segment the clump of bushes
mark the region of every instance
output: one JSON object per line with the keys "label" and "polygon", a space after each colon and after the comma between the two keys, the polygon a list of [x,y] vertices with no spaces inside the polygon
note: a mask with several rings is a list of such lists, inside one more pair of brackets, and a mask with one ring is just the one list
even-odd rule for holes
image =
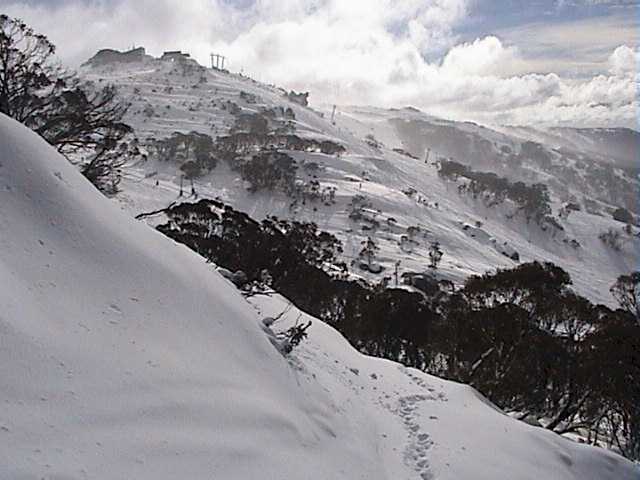
{"label": "clump of bushes", "polygon": [[545,184],[537,183],[529,185],[522,182],[512,182],[491,172],[478,172],[465,165],[449,160],[441,160],[439,174],[442,178],[452,180],[463,178],[468,180],[457,188],[462,193],[469,193],[476,199],[481,197],[487,206],[493,206],[503,203],[507,198],[518,206],[518,211],[523,213],[528,222],[533,221],[542,227],[549,225],[560,230],[564,229],[551,214],[552,213],[548,188]]}
{"label": "clump of bushes", "polygon": [[329,140],[322,140],[303,138],[293,134],[283,134],[275,133],[271,134],[241,131],[233,133],[229,135],[218,137],[216,143],[217,147],[220,152],[224,152],[227,156],[237,156],[255,152],[260,150],[273,149],[314,152],[318,152],[330,155],[338,155],[343,153],[347,150],[343,146]]}
{"label": "clump of bushes", "polygon": [[161,140],[152,141],[150,148],[157,158],[163,161],[172,161],[178,163],[187,178],[195,178],[215,168],[217,164],[217,158],[215,146],[212,138],[208,135],[193,131],[188,133],[174,132],[171,136]]}
{"label": "clump of bushes", "polygon": [[630,224],[634,222],[634,218],[632,214],[626,208],[622,207],[618,207],[612,214],[613,219],[620,222]]}
{"label": "clump of bushes", "polygon": [[296,173],[298,167],[296,161],[290,156],[284,153],[275,151],[266,151],[254,155],[248,160],[241,163],[238,168],[241,174],[242,178],[250,184],[249,191],[253,193],[263,190],[276,191],[281,191],[288,195],[292,195],[295,190]]}
{"label": "clump of bushes", "polygon": [[622,248],[622,236],[620,231],[609,228],[607,231],[601,233],[598,238],[608,247],[616,251],[620,251]]}

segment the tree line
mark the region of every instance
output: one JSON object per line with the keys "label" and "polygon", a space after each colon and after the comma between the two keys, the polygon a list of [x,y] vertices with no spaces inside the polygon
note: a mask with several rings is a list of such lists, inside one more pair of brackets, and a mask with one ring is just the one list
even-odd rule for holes
{"label": "tree line", "polygon": [[360,352],[390,359],[446,378],[471,384],[501,408],[533,421],[541,418],[544,427],[559,433],[580,432],[592,443],[607,441],[629,458],[640,458],[640,322],[638,318],[638,290],[640,273],[621,277],[611,290],[621,305],[617,310],[594,304],[572,291],[570,275],[551,263],[531,262],[511,269],[469,278],[461,287],[435,279],[429,295],[406,288],[387,288],[386,284],[373,284],[349,278],[347,266],[340,262],[341,242],[312,223],[282,220],[272,217],[259,222],[221,202],[203,199],[198,203],[177,205],[166,210],[168,220],[157,229],[213,262],[230,270],[243,270],[249,282],[269,278],[270,286],[292,301],[296,306],[336,327]]}
{"label": "tree line", "polygon": [[552,215],[548,188],[545,184],[537,183],[528,185],[523,182],[512,182],[491,172],[483,172],[475,171],[466,165],[450,160],[441,159],[439,163],[439,174],[442,178],[454,181],[462,177],[468,181],[458,187],[460,193],[470,193],[474,199],[482,198],[487,206],[496,206],[508,199],[515,203],[518,208],[518,212],[522,212],[528,222],[533,221],[541,226],[548,224],[562,230],[561,226]]}

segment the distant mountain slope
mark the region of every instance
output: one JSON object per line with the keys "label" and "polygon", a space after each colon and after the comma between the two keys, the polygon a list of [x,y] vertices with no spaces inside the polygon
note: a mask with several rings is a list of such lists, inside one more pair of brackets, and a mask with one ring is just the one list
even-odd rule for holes
{"label": "distant mountain slope", "polygon": [[[194,131],[211,137],[213,145],[225,145],[225,155],[215,154],[215,167],[194,176],[194,191],[201,197],[218,197],[259,220],[268,215],[312,221],[340,238],[345,246],[344,261],[353,264],[352,272],[375,282],[394,277],[397,263],[398,275],[427,270],[429,244],[438,240],[444,252],[438,275],[458,283],[468,276],[534,259],[552,261],[570,272],[577,290],[594,301],[614,304],[608,289],[618,276],[635,268],[640,248],[637,227],[623,232],[625,225],[610,218],[620,205],[637,212],[638,180],[630,170],[621,170],[588,149],[576,150],[583,142],[575,139],[576,130],[546,132],[527,128],[492,129],[471,123],[452,122],[428,116],[413,108],[338,107],[335,116],[331,107],[320,112],[291,100],[284,90],[224,71],[204,68],[192,60],[170,61],[147,59],[137,63],[111,63],[83,70],[83,77],[94,82],[113,82],[132,105],[127,119],[134,127],[150,157],[130,170],[119,199],[133,213],[154,210],[179,199],[179,184],[188,162],[184,153],[162,160],[156,147],[177,132]],[[447,158],[527,184],[542,182],[550,187],[550,207],[561,228],[544,230],[524,218],[511,203],[493,204],[460,192],[461,184],[439,177],[437,162]],[[275,149],[293,160],[294,180],[287,193],[280,187],[256,189],[242,169],[255,154]],[[370,236],[379,247],[374,274],[358,267],[362,243]],[[610,230],[621,237],[618,250],[611,248],[598,237]],[[321,153],[319,146],[322,141],[344,147],[344,153]],[[183,189],[185,197],[192,192],[188,178]],[[602,149],[614,143],[612,132]]]}
{"label": "distant mountain slope", "polygon": [[468,387],[440,380],[391,362],[361,356],[334,330],[315,319],[308,342],[286,360],[271,344],[259,320],[285,307],[278,296],[251,305],[201,258],[126,215],[104,197],[42,139],[10,119],[0,115],[0,404],[0,478],[105,479],[248,478],[363,479],[496,479],[630,480],[638,477],[633,464],[607,451],[580,445],[504,416]]}
{"label": "distant mountain slope", "polygon": [[561,128],[550,129],[550,133],[554,135],[554,140],[547,142],[554,146],[567,148],[578,151],[582,150],[591,153],[604,159],[621,168],[640,169],[639,161],[640,147],[640,132],[626,128],[571,128],[565,127]]}

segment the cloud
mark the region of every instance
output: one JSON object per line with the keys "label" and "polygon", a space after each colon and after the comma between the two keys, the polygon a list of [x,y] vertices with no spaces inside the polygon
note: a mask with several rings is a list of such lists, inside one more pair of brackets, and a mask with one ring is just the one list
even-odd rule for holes
{"label": "cloud", "polygon": [[2,8],[5,13],[23,19],[38,31],[47,35],[58,47],[58,53],[64,62],[77,66],[92,55],[98,48],[128,48],[133,44],[145,46],[154,53],[161,53],[163,49],[176,48],[207,50],[213,41],[223,38],[229,38],[241,16],[234,8],[216,0],[137,0],[133,1],[115,0],[82,1],[78,0],[58,3],[27,4],[22,2],[10,3]]}
{"label": "cloud", "polygon": [[638,67],[640,64],[640,49],[636,48],[635,50],[625,45],[618,46],[611,55],[608,60],[610,67],[610,72],[616,76],[637,76],[640,72],[638,72]]}
{"label": "cloud", "polygon": [[477,39],[470,43],[465,43],[455,46],[448,51],[442,63],[442,68],[454,74],[463,75],[494,75],[504,73],[511,71],[515,65],[521,62],[518,51],[515,47],[505,47],[501,41],[495,36],[488,36],[481,39]]}
{"label": "cloud", "polygon": [[611,15],[577,19],[558,22],[535,22],[500,30],[496,34],[506,42],[513,44],[523,43],[522,51],[526,54],[526,63],[521,67],[540,73],[554,72],[560,75],[587,77],[606,71],[608,55],[621,44],[633,45],[638,43],[638,23],[635,15]]}
{"label": "cloud", "polygon": [[[226,54],[230,69],[247,73],[256,79],[299,90],[311,91],[311,102],[397,106],[412,105],[444,117],[493,123],[605,126],[621,125],[636,126],[637,50],[633,50],[635,34],[624,23],[624,41],[613,44],[617,20],[603,19],[553,26],[533,25],[461,42],[458,33],[470,9],[470,0],[246,0],[240,5],[238,0],[97,0],[86,2],[68,0],[56,5],[14,3],[3,9],[11,15],[20,16],[59,45],[59,53],[66,61],[78,64],[100,48],[128,48],[134,43],[157,55],[167,49],[184,49],[206,65],[210,51]],[[576,73],[566,68],[566,54],[559,50],[566,43],[585,64],[575,63]]]}

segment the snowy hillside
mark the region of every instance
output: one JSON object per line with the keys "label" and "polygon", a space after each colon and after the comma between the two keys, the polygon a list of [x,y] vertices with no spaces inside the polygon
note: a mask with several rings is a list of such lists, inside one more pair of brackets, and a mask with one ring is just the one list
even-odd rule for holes
{"label": "snowy hillside", "polygon": [[[291,101],[280,88],[260,84],[240,75],[204,68],[191,61],[160,61],[146,56],[142,62],[108,63],[85,67],[83,77],[98,84],[113,82],[132,105],[127,119],[148,151],[148,159],[129,169],[119,199],[132,214],[161,208],[178,199],[186,159],[160,160],[153,147],[166,140],[175,132],[197,132],[244,150],[234,162],[218,160],[214,168],[195,175],[193,191],[201,197],[219,198],[259,220],[269,215],[307,220],[336,235],[345,244],[344,260],[352,265],[351,271],[375,282],[394,278],[397,264],[399,275],[427,270],[429,246],[438,241],[444,254],[438,275],[460,284],[467,276],[538,259],[553,262],[571,273],[577,291],[594,301],[612,304],[609,288],[618,276],[635,268],[640,244],[635,226],[625,234],[624,224],[611,219],[611,212],[619,205],[635,210],[638,187],[636,176],[614,169],[599,156],[605,147],[586,142],[573,131],[564,134],[512,127],[494,130],[473,124],[441,121],[411,108],[389,110],[339,106],[334,116],[331,106],[320,112]],[[550,187],[552,214],[562,228],[543,229],[524,218],[510,202],[487,208],[487,203],[460,192],[460,184],[440,178],[436,161],[447,158],[473,166],[477,171],[493,171],[514,181],[543,182]],[[276,190],[249,191],[250,185],[235,167],[269,142],[278,130],[287,143],[278,150],[295,161],[296,189],[306,192],[301,197]],[[373,268],[359,268],[359,252],[369,236],[379,249]],[[321,153],[318,148],[299,145],[304,141],[329,142],[346,148],[344,153]],[[611,248],[598,237],[609,231],[620,236],[618,248]],[[620,150],[633,151],[634,133]],[[251,133],[255,121],[268,135]],[[185,181],[185,197],[191,193],[190,181]],[[570,203],[581,211],[565,209]]]}
{"label": "snowy hillside", "polygon": [[271,344],[260,319],[283,309],[284,302],[276,297],[250,304],[204,260],[137,221],[100,195],[72,166],[32,132],[5,117],[0,117],[0,388],[0,478],[103,479],[121,478],[328,479],[555,479],[632,480],[639,475],[631,463],[612,453],[578,444],[504,416],[468,387],[446,382],[388,361],[362,357],[334,330],[316,320],[310,330],[310,338],[287,360]]}

